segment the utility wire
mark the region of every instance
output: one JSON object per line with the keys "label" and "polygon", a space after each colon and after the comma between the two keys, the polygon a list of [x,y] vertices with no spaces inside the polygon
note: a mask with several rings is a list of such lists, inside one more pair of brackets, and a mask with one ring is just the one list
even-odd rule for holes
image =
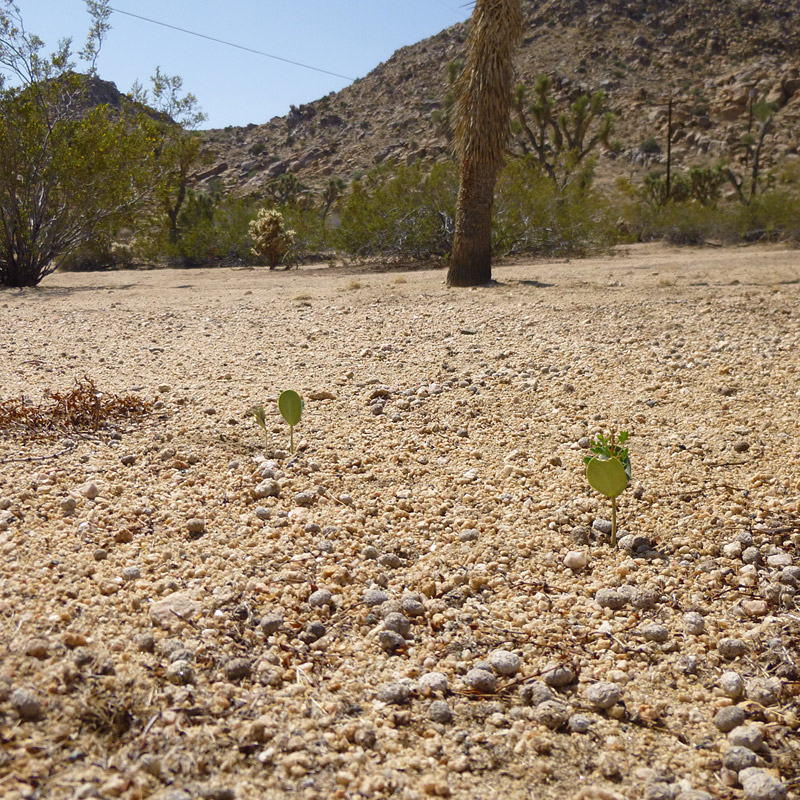
{"label": "utility wire", "polygon": [[265,57],[276,60],[296,66],[351,81],[355,80],[354,78],[271,54],[193,31],[108,6],[111,11],[184,33]]}

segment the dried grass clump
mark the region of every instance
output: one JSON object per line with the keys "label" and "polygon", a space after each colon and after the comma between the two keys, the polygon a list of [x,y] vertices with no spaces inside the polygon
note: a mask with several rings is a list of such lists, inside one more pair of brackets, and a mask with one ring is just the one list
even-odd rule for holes
{"label": "dried grass clump", "polygon": [[91,378],[85,376],[81,379],[76,378],[73,387],[67,392],[45,390],[43,402],[36,404],[23,395],[16,398],[0,400],[0,428],[7,430],[17,429],[35,433],[60,433],[85,430],[96,431],[109,421],[138,418],[148,412],[151,407],[150,403],[136,396],[112,394],[100,392]]}

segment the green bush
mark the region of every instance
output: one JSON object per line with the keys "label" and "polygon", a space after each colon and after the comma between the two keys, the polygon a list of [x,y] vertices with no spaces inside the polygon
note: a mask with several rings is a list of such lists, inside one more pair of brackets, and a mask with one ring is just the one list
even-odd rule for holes
{"label": "green bush", "polygon": [[511,160],[498,178],[495,196],[493,250],[499,255],[527,253],[577,255],[608,246],[618,240],[616,225],[618,213],[614,210],[616,204],[603,194],[591,188],[592,176],[590,163],[584,164],[581,172],[573,175],[572,179],[561,192],[546,174],[533,156]]}
{"label": "green bush", "polygon": [[339,251],[360,258],[372,257],[421,259],[442,258],[448,255],[452,247],[458,180],[455,164],[448,162],[427,166],[417,162],[410,166],[398,165],[391,160],[370,171],[360,179],[353,181],[342,203],[340,224],[332,233],[331,240]]}
{"label": "green bush", "polygon": [[730,201],[713,205],[706,205],[691,199],[670,203],[660,206],[638,200],[629,203],[624,210],[626,226],[636,240],[663,240],[676,245],[694,245],[710,242],[725,244],[758,241],[800,241],[800,198],[792,192],[775,190],[761,195],[748,204]]}
{"label": "green bush", "polygon": [[168,263],[174,266],[194,267],[214,263],[243,263],[252,260],[251,249],[253,243],[247,227],[255,212],[253,201],[229,198],[221,199],[217,193],[190,192],[179,215],[177,241],[171,242],[166,231],[161,230],[144,237],[139,249],[144,259]]}

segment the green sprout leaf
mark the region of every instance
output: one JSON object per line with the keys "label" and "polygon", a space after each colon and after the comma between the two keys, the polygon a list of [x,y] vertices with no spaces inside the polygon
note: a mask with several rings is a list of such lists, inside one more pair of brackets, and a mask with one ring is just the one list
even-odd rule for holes
{"label": "green sprout leaf", "polygon": [[612,509],[611,547],[616,547],[617,515],[617,497],[628,487],[631,477],[631,463],[628,448],[623,446],[629,437],[628,431],[621,431],[617,438],[612,431],[609,437],[599,433],[589,449],[595,455],[584,458],[584,462],[587,466],[586,473],[587,479],[591,486],[601,494],[611,499]]}
{"label": "green sprout leaf", "polygon": [[618,458],[614,457],[605,459],[596,457],[589,460],[586,473],[589,484],[602,495],[610,498],[614,498],[621,494],[628,486],[628,475],[623,465]]}
{"label": "green sprout leaf", "polygon": [[257,406],[253,408],[253,413],[256,424],[263,429],[266,434],[266,427],[265,410],[263,406]]}
{"label": "green sprout leaf", "polygon": [[296,391],[292,390],[286,390],[281,393],[278,400],[279,410],[285,421],[291,426],[297,425],[300,422],[304,406],[304,402]]}
{"label": "green sprout leaf", "polygon": [[285,390],[280,395],[278,401],[279,410],[283,418],[290,425],[290,452],[294,454],[293,430],[295,425],[299,423],[301,418],[304,407],[304,402],[298,393],[293,390]]}

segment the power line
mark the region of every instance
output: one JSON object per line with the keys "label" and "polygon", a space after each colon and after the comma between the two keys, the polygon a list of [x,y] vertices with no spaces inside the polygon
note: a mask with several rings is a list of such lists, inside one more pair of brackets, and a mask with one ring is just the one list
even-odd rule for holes
{"label": "power line", "polygon": [[111,11],[184,33],[265,57],[303,68],[351,81],[355,80],[354,78],[285,58],[203,34],[129,12],[108,6]]}

